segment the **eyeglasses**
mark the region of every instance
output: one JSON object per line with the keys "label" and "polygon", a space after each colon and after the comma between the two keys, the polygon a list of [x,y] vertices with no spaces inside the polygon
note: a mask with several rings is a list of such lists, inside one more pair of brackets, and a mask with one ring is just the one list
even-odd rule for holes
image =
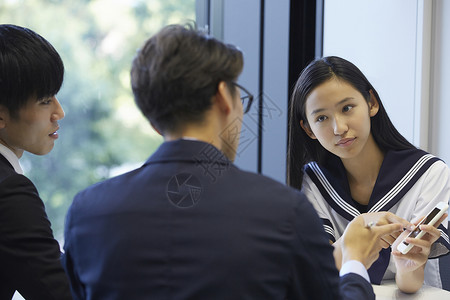
{"label": "eyeglasses", "polygon": [[244,109],[244,114],[248,112],[250,110],[253,100],[254,96],[246,89],[242,86],[235,82],[232,82],[232,84],[239,88],[241,91],[241,98],[240,96]]}

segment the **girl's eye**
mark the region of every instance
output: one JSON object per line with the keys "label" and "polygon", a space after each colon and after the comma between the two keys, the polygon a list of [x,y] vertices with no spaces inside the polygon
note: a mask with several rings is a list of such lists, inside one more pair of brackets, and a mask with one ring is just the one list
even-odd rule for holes
{"label": "girl's eye", "polygon": [[320,123],[321,122],[325,121],[327,118],[326,116],[320,116],[316,118],[316,121]]}
{"label": "girl's eye", "polygon": [[343,107],[343,112],[347,112],[349,111],[354,107],[352,105],[347,105]]}

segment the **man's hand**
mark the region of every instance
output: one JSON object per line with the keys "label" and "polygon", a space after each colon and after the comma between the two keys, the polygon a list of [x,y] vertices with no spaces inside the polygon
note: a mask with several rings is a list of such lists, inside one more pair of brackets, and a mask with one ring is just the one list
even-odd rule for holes
{"label": "man's hand", "polygon": [[[415,225],[402,218],[401,218],[390,212],[377,212],[375,213],[367,213],[362,215],[364,218],[366,225],[370,224],[379,225],[383,225],[397,223],[401,223],[404,229],[413,230]],[[381,243],[383,248],[387,248],[391,246],[396,240],[401,233],[402,232],[395,232],[381,237]]]}
{"label": "man's hand", "polygon": [[410,223],[398,217],[391,213],[385,212],[381,213],[374,213],[364,214],[357,217],[351,222],[348,225],[342,237],[341,247],[342,249],[342,264],[350,260],[356,260],[361,262],[367,269],[377,260],[380,250],[387,244],[386,239],[390,236],[397,236],[402,232],[404,227],[410,227]]}

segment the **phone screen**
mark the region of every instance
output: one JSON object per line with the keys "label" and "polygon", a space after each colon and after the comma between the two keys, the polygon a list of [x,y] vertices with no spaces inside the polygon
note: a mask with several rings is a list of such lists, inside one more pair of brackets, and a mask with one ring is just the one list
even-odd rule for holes
{"label": "phone screen", "polygon": [[[436,208],[435,207],[431,213],[427,215],[427,217],[422,220],[416,227],[407,237],[411,237],[415,238],[421,231],[418,227],[422,224],[428,224],[440,211],[440,209]],[[404,241],[402,243],[408,246],[410,244]]]}

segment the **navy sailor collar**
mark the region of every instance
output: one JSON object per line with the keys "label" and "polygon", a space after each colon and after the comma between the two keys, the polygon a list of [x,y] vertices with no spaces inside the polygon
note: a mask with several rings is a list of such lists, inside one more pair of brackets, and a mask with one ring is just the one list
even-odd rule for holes
{"label": "navy sailor collar", "polygon": [[[440,159],[420,149],[408,149],[406,150],[390,150],[386,152],[373,190],[367,208],[367,212],[387,211],[395,205],[402,198],[433,163]],[[315,162],[311,162],[305,166],[305,171],[317,186],[320,192],[329,205],[340,215],[350,221],[360,214],[352,199],[345,169],[340,159],[334,155],[328,155],[330,156],[322,165]]]}

